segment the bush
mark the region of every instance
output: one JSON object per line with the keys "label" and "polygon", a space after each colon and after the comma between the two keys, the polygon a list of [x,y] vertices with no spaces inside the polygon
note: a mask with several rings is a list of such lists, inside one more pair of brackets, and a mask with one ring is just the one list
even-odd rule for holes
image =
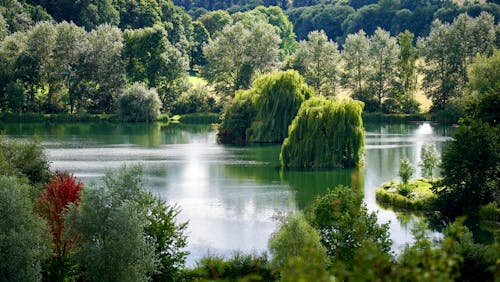
{"label": "bush", "polygon": [[414,167],[411,163],[409,159],[405,158],[400,160],[399,176],[401,177],[402,181],[402,185],[406,185],[414,173],[415,172],[415,168]]}
{"label": "bush", "polygon": [[49,165],[43,149],[36,141],[32,140],[26,141],[12,140],[0,137],[0,173],[4,175],[13,175],[27,178],[31,184],[42,187],[50,178]]}
{"label": "bush", "polygon": [[500,218],[500,210],[495,202],[493,202],[486,205],[484,205],[480,208],[479,213],[479,217],[481,220],[498,221]]}
{"label": "bush", "polygon": [[186,278],[198,281],[197,279],[222,279],[230,281],[277,281],[277,273],[271,269],[268,257],[265,253],[261,255],[251,254],[243,254],[237,251],[231,258],[226,259],[220,256],[209,255],[201,259],[197,264],[196,268],[190,271],[186,274]]}
{"label": "bush", "polygon": [[117,101],[119,114],[122,120],[128,122],[133,122],[154,121],[159,117],[160,113],[161,102],[155,89],[148,89],[147,86],[141,83],[135,83],[122,92]]}
{"label": "bush", "polygon": [[361,102],[352,100],[334,101],[321,97],[314,97],[304,103],[289,128],[289,135],[283,143],[280,156],[280,160],[282,168],[325,168],[338,167],[343,168],[357,166],[361,161],[364,144],[364,133],[363,122],[361,116],[363,105]]}
{"label": "bush", "polygon": [[236,94],[232,102],[228,106],[224,112],[222,117],[222,121],[217,132],[217,142],[224,144],[233,144],[244,145],[246,142],[246,131],[250,126],[256,111],[255,107],[252,101],[253,91],[238,91]]}
{"label": "bush", "polygon": [[172,114],[177,114],[204,113],[211,112],[215,113],[221,111],[221,101],[214,95],[209,91],[208,86],[199,83],[193,85],[185,92],[180,95],[177,99],[173,105],[171,110]]}

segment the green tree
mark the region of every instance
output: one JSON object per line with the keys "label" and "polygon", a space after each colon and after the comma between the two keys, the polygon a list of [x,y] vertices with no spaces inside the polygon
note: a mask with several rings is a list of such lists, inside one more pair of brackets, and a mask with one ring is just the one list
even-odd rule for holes
{"label": "green tree", "polygon": [[49,253],[50,240],[48,228],[44,220],[33,213],[33,203],[29,196],[32,188],[25,182],[15,177],[2,175],[0,178],[0,212],[2,215],[0,218],[0,258],[0,280],[5,281],[37,281],[41,280],[41,263],[46,258]]}
{"label": "green tree", "polygon": [[295,214],[281,218],[281,223],[277,231],[270,236],[269,243],[269,248],[273,257],[271,264],[280,271],[281,281],[329,281],[326,269],[329,262],[324,246],[320,243],[320,237],[317,231],[309,224],[301,213]]}
{"label": "green tree", "polygon": [[155,88],[148,89],[146,85],[139,83],[134,83],[120,94],[117,101],[118,105],[118,111],[120,116],[123,121],[141,122],[145,121],[148,122],[157,120],[160,114],[161,102]]}
{"label": "green tree", "polygon": [[116,27],[109,25],[102,25],[88,34],[88,45],[83,55],[85,59],[82,68],[82,74],[86,78],[82,83],[82,87],[81,91],[85,94],[83,98],[85,108],[88,112],[109,113],[115,112],[116,108],[116,100],[121,90],[125,84],[125,65],[122,57],[123,43],[122,32]]}
{"label": "green tree", "polygon": [[448,143],[447,147],[442,156],[442,174],[443,178],[442,185],[438,185],[434,189],[438,196],[436,206],[445,216],[454,217],[464,214],[475,215],[480,206],[494,201],[499,187],[500,172],[498,169],[500,161],[500,129],[497,127],[492,127],[486,123],[478,120],[473,120],[461,124],[454,134],[454,139]]}
{"label": "green tree", "polygon": [[289,70],[285,72],[276,72],[262,76],[256,79],[253,84],[253,89],[248,91],[257,93],[253,96],[256,112],[251,125],[247,132],[247,141],[252,142],[259,142],[280,143],[288,136],[288,127],[297,113],[303,101],[312,96],[313,92],[304,82],[302,78],[296,71]]}
{"label": "green tree", "polygon": [[344,70],[343,79],[346,86],[351,89],[353,98],[365,102],[367,109],[365,110],[373,110],[370,105],[373,104],[367,90],[368,80],[370,71],[368,63],[370,46],[370,41],[366,36],[365,32],[361,30],[357,33],[348,35],[344,45],[344,49],[342,53],[342,57],[344,64]]}
{"label": "green tree", "polygon": [[187,237],[185,233],[187,229],[187,222],[177,223],[177,217],[181,211],[179,207],[166,204],[166,202],[157,197],[149,207],[150,211],[147,216],[148,223],[145,229],[145,233],[149,236],[154,239],[155,245],[155,251],[159,260],[159,271],[152,276],[152,281],[179,281],[182,277],[184,266],[188,252],[184,251],[187,245]]}
{"label": "green tree", "polygon": [[193,43],[190,50],[190,65],[191,69],[200,68],[198,67],[206,65],[206,60],[203,54],[203,46],[209,42],[210,36],[208,32],[201,22],[197,21],[193,21]]}
{"label": "green tree", "polygon": [[263,22],[258,22],[250,27],[246,27],[243,23],[239,22],[233,25],[224,27],[220,35],[210,41],[204,48],[204,54],[207,60],[207,64],[202,70],[201,74],[209,81],[216,84],[219,91],[233,97],[236,90],[249,87],[252,77],[255,73],[263,73],[273,69],[278,65],[278,60],[280,39],[276,34],[274,28],[268,24]]}
{"label": "green tree", "polygon": [[433,110],[444,109],[456,98],[462,93],[467,82],[467,67],[472,61],[477,54],[491,54],[496,40],[494,21],[493,17],[486,13],[482,13],[478,18],[472,18],[467,15],[463,14],[457,17],[452,24],[445,24],[437,20],[433,24],[428,37],[419,40],[418,45],[425,59],[426,64],[424,70],[425,77],[423,85],[427,96],[433,100]]}
{"label": "green tree", "polygon": [[413,175],[415,171],[415,167],[413,166],[411,162],[408,158],[405,158],[400,160],[399,176],[401,177],[403,185],[407,185],[410,179]]}
{"label": "green tree", "polygon": [[211,38],[214,38],[222,31],[226,25],[230,25],[234,22],[231,17],[227,11],[223,10],[218,10],[216,11],[211,11],[204,14],[197,19],[205,28],[208,32]]}
{"label": "green tree", "polygon": [[273,143],[282,142],[288,133],[288,127],[295,116],[302,102],[313,94],[312,90],[305,84],[301,76],[295,71],[289,70],[285,72],[275,72],[261,76],[254,81],[251,89],[238,92],[230,105],[226,109],[224,113],[221,125],[218,132],[218,138],[220,142],[244,144],[247,142],[256,142]]}
{"label": "green tree", "polygon": [[51,71],[52,80],[61,88],[66,92],[64,96],[59,99],[64,99],[69,105],[69,113],[80,110],[82,103],[82,93],[77,89],[80,87],[79,83],[84,79],[81,72],[84,52],[83,52],[88,45],[87,34],[83,28],[79,27],[73,23],[63,22],[55,26],[57,34],[55,39],[54,60]]}
{"label": "green tree", "polygon": [[422,176],[428,179],[432,180],[433,178],[433,169],[440,164],[440,157],[438,152],[437,152],[435,144],[429,143],[427,143],[423,145],[420,156],[421,158],[420,166],[422,170]]}
{"label": "green tree", "polygon": [[288,136],[284,141],[281,149],[280,160],[282,168],[301,168],[299,169],[312,168],[316,169],[337,167],[338,168],[354,167],[360,164],[364,145],[364,132],[361,114],[363,109],[362,103],[358,101],[348,100],[337,101],[321,97],[316,97],[308,100],[303,103],[288,129]]}
{"label": "green tree", "polygon": [[391,243],[388,232],[388,224],[377,225],[377,217],[375,213],[369,213],[364,205],[362,205],[362,195],[349,187],[342,186],[338,186],[329,190],[325,195],[317,197],[314,201],[307,209],[306,214],[308,219],[311,224],[319,233],[321,237],[321,242],[325,247],[330,260],[337,270],[352,270],[359,266],[353,265],[353,261],[356,260],[355,254],[365,247],[374,250],[371,254],[378,256],[382,254],[386,255],[390,252]]}
{"label": "green tree", "polygon": [[133,30],[125,30],[124,37],[125,46],[123,52],[123,57],[126,63],[127,74],[130,81],[135,82],[144,82],[150,87],[157,87],[164,110],[169,108],[179,94],[180,90],[177,88],[179,81],[182,81],[187,76],[188,64],[188,59],[174,46],[168,41],[165,29],[161,26],[155,25],[156,26],[143,29]]}
{"label": "green tree", "polygon": [[469,66],[468,72],[469,82],[467,86],[465,107],[466,115],[474,119],[479,119],[490,124],[493,127],[498,126],[498,122],[500,121],[500,114],[498,110],[500,106],[500,50],[496,49],[491,57],[483,56],[476,57],[474,63]]}
{"label": "green tree", "polygon": [[406,246],[401,254],[393,272],[396,281],[419,281],[423,280],[438,281],[456,281],[460,276],[459,271],[459,267],[463,259],[457,248],[466,241],[471,241],[471,235],[467,228],[457,223],[451,225],[444,230],[445,236],[439,244],[433,244],[427,233],[428,228],[425,224],[421,223],[412,230],[416,242],[411,246]]}
{"label": "green tree", "polygon": [[304,77],[307,83],[313,87],[316,93],[326,96],[331,96],[336,94],[336,89],[339,78],[339,70],[340,56],[337,44],[334,42],[328,39],[324,31],[314,31],[308,34],[308,41],[303,41],[299,42],[298,47],[292,58],[292,63],[293,68],[299,71]]}
{"label": "green tree", "polygon": [[258,6],[252,11],[263,14],[268,23],[272,25],[275,29],[277,33],[281,40],[280,48],[281,52],[281,58],[291,55],[296,48],[297,47],[296,36],[294,32],[293,25],[289,20],[287,16],[280,7],[274,6],[266,7],[262,6]]}
{"label": "green tree", "polygon": [[418,53],[413,44],[414,35],[407,30],[404,32],[399,34],[397,38],[400,48],[397,65],[397,84],[398,90],[396,95],[397,99],[402,105],[402,111],[405,113],[413,113],[413,111],[418,111],[418,109],[412,109],[412,104],[415,104],[414,96],[417,86],[417,70],[416,61],[418,58]]}
{"label": "green tree", "polygon": [[155,249],[154,241],[146,236],[144,230],[147,225],[146,200],[149,196],[143,189],[141,185],[140,168],[134,167],[128,170],[125,166],[114,175],[112,171],[107,173],[103,180],[103,186],[96,189],[85,189],[82,194],[82,199],[79,207],[73,206],[70,210],[67,218],[72,234],[78,234],[76,259],[81,269],[84,278],[91,281],[145,281],[158,267],[158,259]]}
{"label": "green tree", "polygon": [[369,61],[372,70],[369,81],[370,89],[374,93],[378,103],[378,107],[381,108],[383,99],[387,97],[392,90],[392,87],[396,78],[396,67],[399,51],[399,47],[395,38],[390,36],[389,32],[379,28],[378,28],[370,39],[369,52]]}

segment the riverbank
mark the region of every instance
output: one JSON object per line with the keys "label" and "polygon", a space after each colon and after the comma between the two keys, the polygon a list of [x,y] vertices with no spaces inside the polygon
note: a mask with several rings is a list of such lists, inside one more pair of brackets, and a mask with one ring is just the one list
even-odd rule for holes
{"label": "riverbank", "polygon": [[[18,113],[0,113],[0,122],[101,122],[120,123],[122,122],[117,114],[62,114]],[[447,118],[441,114],[394,114],[372,113],[363,113],[363,122],[403,123],[408,122],[413,122],[430,121],[447,124],[456,123],[456,118]],[[221,119],[221,113],[194,113],[190,114],[175,115],[171,117],[163,113],[157,121],[166,122],[177,122],[189,124],[208,124],[219,123]]]}

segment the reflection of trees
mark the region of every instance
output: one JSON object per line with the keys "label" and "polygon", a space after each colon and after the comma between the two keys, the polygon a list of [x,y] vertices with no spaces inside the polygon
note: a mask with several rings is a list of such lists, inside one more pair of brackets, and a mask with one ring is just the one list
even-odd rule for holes
{"label": "reflection of trees", "polygon": [[359,191],[362,191],[364,185],[363,176],[359,169],[335,169],[337,170],[319,171],[284,171],[280,174],[283,181],[289,184],[296,193],[296,199],[298,207],[302,209],[312,202],[316,196],[324,194],[328,188],[333,188],[339,185],[343,185],[348,186]]}

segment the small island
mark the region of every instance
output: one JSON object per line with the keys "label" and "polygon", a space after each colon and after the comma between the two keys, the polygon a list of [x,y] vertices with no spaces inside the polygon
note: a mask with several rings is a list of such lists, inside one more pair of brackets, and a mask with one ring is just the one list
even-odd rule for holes
{"label": "small island", "polygon": [[432,208],[432,203],[435,199],[437,195],[432,192],[431,188],[437,180],[430,180],[423,178],[419,179],[415,179],[406,184],[401,183],[394,180],[385,183],[376,189],[376,199],[379,204],[385,207],[390,207],[396,210],[430,212]]}

